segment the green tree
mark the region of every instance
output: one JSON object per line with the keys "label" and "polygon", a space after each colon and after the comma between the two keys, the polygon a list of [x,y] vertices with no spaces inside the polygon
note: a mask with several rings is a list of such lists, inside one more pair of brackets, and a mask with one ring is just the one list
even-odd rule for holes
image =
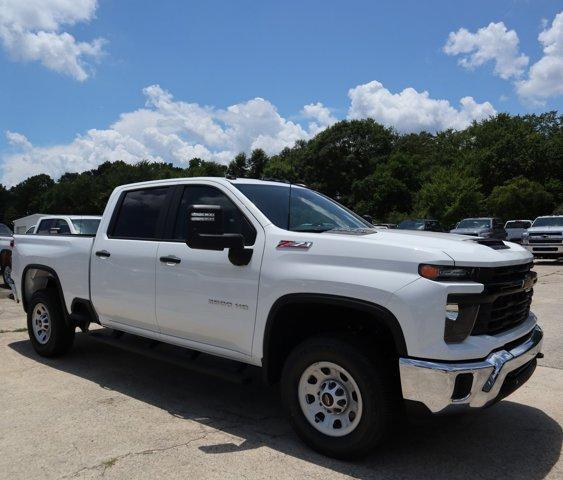
{"label": "green tree", "polygon": [[264,170],[269,160],[269,158],[265,151],[261,149],[256,149],[252,151],[252,152],[250,157],[248,161],[248,177],[258,179],[262,178]]}
{"label": "green tree", "polygon": [[523,177],[517,177],[506,182],[504,185],[495,187],[490,195],[487,199],[487,204],[489,211],[493,214],[506,220],[513,219],[534,219],[538,216],[552,213],[555,207],[554,196],[545,189],[540,183],[529,180]]}
{"label": "green tree", "polygon": [[417,216],[435,219],[441,222],[446,228],[454,224],[461,219],[483,213],[484,196],[481,192],[481,186],[478,179],[456,170],[441,168],[433,173],[431,180],[425,183],[417,194],[415,212]]}
{"label": "green tree", "polygon": [[248,170],[249,168],[247,158],[245,153],[239,153],[229,164],[227,170],[227,174],[239,178],[246,177],[248,174]]}

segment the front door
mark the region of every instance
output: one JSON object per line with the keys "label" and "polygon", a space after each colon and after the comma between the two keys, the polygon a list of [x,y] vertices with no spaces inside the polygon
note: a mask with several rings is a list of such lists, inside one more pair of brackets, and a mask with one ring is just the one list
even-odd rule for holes
{"label": "front door", "polygon": [[[189,184],[184,187],[175,213],[169,222],[170,238],[158,245],[156,272],[156,299],[157,323],[163,335],[250,355],[256,312],[259,278],[264,242],[264,233],[262,227],[238,201],[227,192],[209,184]],[[247,266],[234,266],[228,258],[228,250],[216,251],[190,249],[186,244],[187,210],[192,205],[220,205],[223,209],[224,233],[236,233],[244,235],[246,247],[253,249],[253,257]]]}

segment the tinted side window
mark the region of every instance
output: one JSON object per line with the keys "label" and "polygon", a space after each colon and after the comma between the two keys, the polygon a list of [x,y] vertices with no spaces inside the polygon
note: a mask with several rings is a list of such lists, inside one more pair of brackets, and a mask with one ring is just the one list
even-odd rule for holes
{"label": "tinted side window", "polygon": [[42,220],[39,224],[37,231],[38,234],[50,234],[50,231],[53,227],[56,220],[57,219],[45,219],[47,220]]}
{"label": "tinted side window", "polygon": [[5,225],[4,224],[0,224],[0,236],[11,236],[12,234],[11,230]]}
{"label": "tinted side window", "polygon": [[114,237],[136,239],[151,239],[156,238],[158,220],[163,213],[166,203],[166,198],[169,187],[158,188],[130,191],[126,193],[121,204],[112,232],[111,236]]}
{"label": "tinted side window", "polygon": [[178,240],[185,240],[187,233],[187,214],[188,208],[192,205],[220,205],[223,209],[223,223],[224,233],[230,233],[243,234],[245,241],[245,245],[250,245],[254,244],[256,236],[256,232],[254,228],[234,203],[222,192],[216,188],[203,185],[194,185],[185,187],[180,203],[175,223],[173,239]]}

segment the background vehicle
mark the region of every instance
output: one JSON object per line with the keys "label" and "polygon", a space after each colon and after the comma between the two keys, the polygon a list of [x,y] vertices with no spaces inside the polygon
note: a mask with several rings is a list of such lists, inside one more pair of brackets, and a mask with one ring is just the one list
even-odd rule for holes
{"label": "background vehicle", "polygon": [[37,353],[44,356],[58,356],[70,350],[77,326],[86,330],[91,321],[123,332],[262,367],[267,382],[281,382],[282,401],[298,434],[310,446],[327,455],[346,459],[365,454],[382,441],[393,426],[403,400],[420,402],[435,413],[459,407],[480,408],[499,400],[525,382],[533,374],[543,335],[530,308],[536,275],[531,269],[533,256],[518,244],[438,233],[373,228],[364,219],[321,194],[300,186],[243,179],[195,178],[154,181],[118,187],[109,199],[96,236],[15,235],[13,279],[27,315],[30,340]]}
{"label": "background vehicle", "polygon": [[552,216],[542,216],[535,219],[532,225],[523,235],[523,244],[536,258],[563,258],[563,215],[554,215]]}
{"label": "background vehicle", "polygon": [[416,219],[412,220],[405,220],[399,223],[397,229],[410,230],[430,231],[439,232],[443,232],[444,230],[438,221],[434,220],[420,219]]}
{"label": "background vehicle", "polygon": [[518,243],[522,243],[522,237],[524,233],[532,224],[532,220],[510,220],[505,223],[504,228],[507,234],[507,241],[510,241]]}
{"label": "background vehicle", "polygon": [[12,239],[12,231],[4,224],[0,224],[0,272],[2,276],[1,278],[4,285],[8,286],[8,280],[11,274],[12,260],[12,249],[11,245]]}
{"label": "background vehicle", "polygon": [[75,235],[79,234],[84,235],[90,235],[95,234],[98,228],[101,218],[100,216],[69,216],[54,215],[50,216],[45,216],[40,218],[33,232],[34,233],[43,235],[48,234],[52,235],[55,234],[66,235],[71,234]]}
{"label": "background vehicle", "polygon": [[482,218],[470,218],[464,219],[458,223],[455,229],[450,230],[450,233],[465,235],[477,236],[487,238],[493,238],[503,240],[508,237],[501,220],[497,218],[484,217]]}

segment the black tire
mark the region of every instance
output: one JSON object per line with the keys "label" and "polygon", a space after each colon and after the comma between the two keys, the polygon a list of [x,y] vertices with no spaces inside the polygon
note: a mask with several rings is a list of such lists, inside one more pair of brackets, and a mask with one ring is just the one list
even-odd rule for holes
{"label": "black tire", "polygon": [[[342,340],[337,337],[328,337],[324,336],[310,339],[297,346],[288,357],[283,369],[281,386],[282,398],[292,424],[298,435],[305,443],[318,452],[331,457],[348,460],[362,457],[371,452],[376,446],[384,441],[391,429],[401,401],[398,391],[398,381],[391,362],[383,356],[376,358],[373,353],[374,345],[369,349],[360,342]],[[359,388],[363,404],[363,410],[357,427],[346,435],[337,437],[327,435],[316,429],[309,421],[301,408],[298,396],[298,385],[302,374],[310,366],[318,362],[331,362],[343,368],[350,373]]]}
{"label": "black tire", "polygon": [[[73,344],[75,333],[75,328],[68,325],[63,314],[61,303],[58,293],[55,289],[44,289],[34,293],[29,303],[27,313],[27,324],[29,337],[35,351],[40,355],[44,357],[55,357],[60,356],[68,352],[71,348]],[[33,325],[35,308],[41,303],[48,311],[50,326],[50,334],[48,339],[45,343],[41,343],[35,335]]]}
{"label": "black tire", "polygon": [[11,267],[7,266],[6,266],[2,269],[2,273],[3,283],[5,287],[10,288],[9,279],[9,277],[11,273]]}

